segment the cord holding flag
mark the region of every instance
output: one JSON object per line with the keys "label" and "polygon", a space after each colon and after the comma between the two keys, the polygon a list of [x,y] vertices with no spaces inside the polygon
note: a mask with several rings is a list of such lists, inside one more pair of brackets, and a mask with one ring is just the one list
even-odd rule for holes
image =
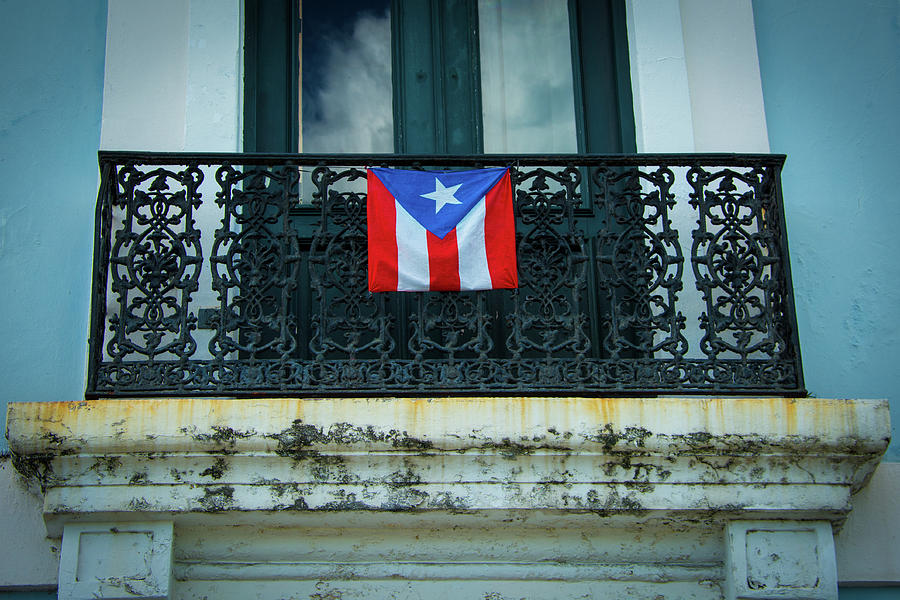
{"label": "cord holding flag", "polygon": [[514,288],[518,287],[515,236],[510,177],[507,167],[466,171],[416,171],[370,167],[367,171],[367,194],[369,289],[373,292],[396,291],[459,291]]}

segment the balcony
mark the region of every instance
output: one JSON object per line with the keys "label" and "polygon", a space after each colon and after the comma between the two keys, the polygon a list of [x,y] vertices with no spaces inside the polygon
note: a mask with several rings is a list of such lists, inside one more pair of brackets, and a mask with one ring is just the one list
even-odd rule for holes
{"label": "balcony", "polygon": [[[783,155],[696,155],[418,156],[189,154],[100,152],[101,184],[98,198],[87,396],[192,395],[493,395],[805,395],[795,317],[780,182]],[[510,166],[513,191],[520,287],[516,290],[450,293],[370,293],[367,288],[366,166],[433,169]]]}
{"label": "balcony", "polygon": [[[140,569],[152,559],[159,597],[220,597],[224,588],[240,596],[320,595],[331,589],[353,597],[445,595],[471,589],[484,598],[510,586],[527,597],[837,597],[834,536],[888,445],[890,430],[887,402],[806,398],[803,388],[779,181],[783,157],[718,155],[417,157],[102,153],[88,391],[96,400],[10,403],[7,433],[16,468],[40,487],[48,534],[62,538],[60,589],[105,590],[149,581]],[[414,168],[509,166],[514,196],[520,288],[512,291],[372,294],[367,291],[366,165]],[[78,565],[112,564],[118,547],[148,536],[132,578],[78,577]]]}

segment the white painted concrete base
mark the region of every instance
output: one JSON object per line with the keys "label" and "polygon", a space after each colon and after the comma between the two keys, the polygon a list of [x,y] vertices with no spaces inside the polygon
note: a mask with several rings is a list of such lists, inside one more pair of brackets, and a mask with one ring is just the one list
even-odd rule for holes
{"label": "white painted concrete base", "polygon": [[758,600],[800,598],[807,600],[838,600],[838,595],[832,525],[822,521],[770,521],[731,521],[726,528],[726,548],[727,552],[725,598],[739,600]]}
{"label": "white painted concrete base", "polygon": [[[210,599],[491,598],[669,598],[688,599],[837,598],[832,528],[841,526],[851,507],[851,494],[865,485],[887,444],[889,425],[885,402],[842,400],[765,398],[695,399],[659,398],[358,398],[304,400],[278,399],[169,399],[10,404],[8,436],[20,470],[45,488],[43,512],[50,535],[64,535],[59,597]],[[172,586],[124,587],[126,581],[168,580],[165,566],[149,568],[158,557],[171,557]],[[153,533],[158,527],[175,532],[168,547]],[[80,572],[95,586],[87,592],[77,587]]]}
{"label": "white painted concrete base", "polygon": [[59,574],[58,600],[89,600],[99,598],[111,600],[167,600],[171,597],[172,579],[173,527],[172,522],[150,522],[144,523],[127,521],[119,523],[69,523],[64,528]]}

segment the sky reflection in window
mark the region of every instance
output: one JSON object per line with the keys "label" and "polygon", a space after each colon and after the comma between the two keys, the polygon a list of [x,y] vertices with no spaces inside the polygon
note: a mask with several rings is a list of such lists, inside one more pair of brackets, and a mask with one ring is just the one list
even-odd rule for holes
{"label": "sky reflection in window", "polygon": [[573,84],[567,3],[556,0],[478,0],[481,65],[484,151],[488,153],[577,153]]}
{"label": "sky reflection in window", "polygon": [[306,2],[303,7],[303,33],[301,39],[301,79],[302,83],[300,152],[309,153],[393,153],[393,135],[390,16],[388,2],[343,0],[332,2]]}

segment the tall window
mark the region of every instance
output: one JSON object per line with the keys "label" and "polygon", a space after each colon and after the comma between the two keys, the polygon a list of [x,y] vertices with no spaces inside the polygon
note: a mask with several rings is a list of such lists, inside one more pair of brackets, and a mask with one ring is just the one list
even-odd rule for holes
{"label": "tall window", "polygon": [[324,153],[549,153],[634,151],[634,132],[622,0],[339,0],[304,3],[300,0],[246,0],[245,150]]}

